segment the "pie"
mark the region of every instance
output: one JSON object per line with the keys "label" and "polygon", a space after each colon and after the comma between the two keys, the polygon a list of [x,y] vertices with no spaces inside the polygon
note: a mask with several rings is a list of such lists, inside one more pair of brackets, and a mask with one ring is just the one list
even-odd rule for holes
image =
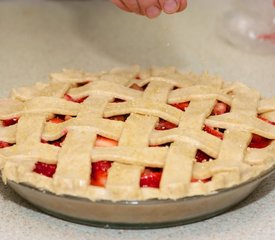
{"label": "pie", "polygon": [[70,195],[93,200],[106,200],[117,201],[124,200],[177,199],[190,196],[212,194],[218,190],[232,187],[254,178],[275,165],[275,98],[264,98],[256,91],[239,82],[226,83],[221,78],[207,74],[181,73],[173,67],[142,69],[138,66],[133,66],[127,69],[114,69],[105,72],[89,73],[71,70],[51,74],[49,82],[39,82],[32,86],[12,90],[10,98],[0,100],[0,166],[4,182],[11,181],[25,184],[60,195]]}

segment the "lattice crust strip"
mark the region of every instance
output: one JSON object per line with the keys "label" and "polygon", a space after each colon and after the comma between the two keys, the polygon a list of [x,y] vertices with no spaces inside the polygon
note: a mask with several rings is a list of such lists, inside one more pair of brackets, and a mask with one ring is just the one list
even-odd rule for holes
{"label": "lattice crust strip", "polygon": [[[275,98],[268,99],[262,98],[258,92],[240,83],[224,83],[222,79],[208,74],[181,73],[173,67],[142,70],[137,66],[127,69],[116,69],[94,73],[69,70],[51,74],[49,83],[38,83],[32,86],[12,90],[11,98],[0,100],[0,166],[4,181],[10,180],[27,183],[41,189],[51,191],[57,194],[68,194],[93,200],[104,199],[115,201],[121,200],[174,199],[195,195],[210,194],[220,189],[233,186],[254,177],[275,164]],[[91,179],[96,170],[90,166],[103,161],[110,163],[107,173],[105,186],[95,186]],[[149,170],[156,169],[161,176],[158,186],[141,186],[142,175]],[[55,170],[50,177],[33,170],[37,163],[54,166]],[[107,139],[112,145],[98,146],[99,138]],[[218,107],[224,108],[221,113]]]}

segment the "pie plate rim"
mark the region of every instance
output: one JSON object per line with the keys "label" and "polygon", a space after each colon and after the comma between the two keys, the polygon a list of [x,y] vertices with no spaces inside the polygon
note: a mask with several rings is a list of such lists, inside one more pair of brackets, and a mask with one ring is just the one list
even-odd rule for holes
{"label": "pie plate rim", "polygon": [[[15,192],[32,205],[44,212],[55,217],[68,221],[98,227],[124,229],[138,229],[159,228],[175,226],[200,221],[220,214],[228,210],[239,203],[252,193],[260,184],[264,180],[275,172],[275,165],[274,165],[259,174],[259,175],[242,183],[228,188],[224,188],[207,195],[200,195],[183,197],[176,200],[168,199],[132,200],[124,200],[115,202],[110,200],[98,200],[92,201],[86,198],[67,195],[60,195],[44,190],[39,189],[26,183],[17,183],[8,179],[8,184]],[[158,211],[155,218],[150,217],[147,221],[147,216],[143,216],[148,214],[154,210],[155,207]],[[36,195],[41,199],[46,201],[47,206],[42,206],[40,201],[31,199],[31,197]],[[208,209],[201,214],[197,212],[201,205],[205,205]],[[176,214],[175,219],[171,216],[166,216],[170,210]],[[86,216],[85,210],[91,211],[91,215]],[[79,208],[84,208],[78,213],[74,213]],[[116,214],[122,215],[117,218],[112,216]],[[65,208],[61,205],[67,205],[65,210],[60,208]],[[132,215],[126,212],[131,210]],[[93,215],[93,211],[96,211],[95,216]],[[225,200],[225,204],[220,202]],[[182,213],[178,212],[178,210],[182,210]],[[219,207],[214,205],[221,204]],[[105,213],[110,211],[113,213]],[[184,212],[189,208],[186,213]]]}

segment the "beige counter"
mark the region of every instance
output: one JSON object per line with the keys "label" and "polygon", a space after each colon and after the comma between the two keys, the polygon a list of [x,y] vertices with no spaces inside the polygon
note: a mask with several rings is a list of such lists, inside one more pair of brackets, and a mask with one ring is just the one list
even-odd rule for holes
{"label": "beige counter", "polygon": [[[125,13],[115,8],[106,0],[78,1],[44,1],[0,1],[0,96],[6,96],[11,88],[32,83],[36,81],[46,80],[48,73],[65,68],[73,68],[91,71],[95,71],[107,69],[117,66],[126,66],[137,63],[145,67],[152,65],[174,65],[183,70],[190,70],[198,72],[205,70],[219,75],[228,80],[238,80],[258,89],[267,96],[275,95],[275,55],[259,55],[249,52],[242,51],[229,45],[218,36],[217,26],[220,22],[220,17],[230,6],[230,1],[208,0],[209,1],[191,0],[187,12],[171,16],[162,16],[156,20],[150,21],[144,18]],[[54,218],[37,211],[0,182],[0,240],[24,239],[67,239],[144,239],[149,240],[159,239],[163,240],[184,239],[208,240],[221,239],[225,240],[234,239],[274,239],[275,233],[275,208],[274,204],[275,194],[275,174],[272,175],[249,198],[227,213],[205,221],[178,227],[154,230],[111,230],[79,225]]]}

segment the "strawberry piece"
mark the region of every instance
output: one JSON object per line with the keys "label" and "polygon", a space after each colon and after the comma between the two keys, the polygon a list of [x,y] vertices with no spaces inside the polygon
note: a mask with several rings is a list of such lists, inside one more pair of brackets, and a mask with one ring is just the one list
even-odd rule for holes
{"label": "strawberry piece", "polygon": [[72,119],[73,117],[69,115],[65,115],[64,117],[64,121],[66,121]]}
{"label": "strawberry piece", "polygon": [[202,151],[201,150],[197,150],[196,156],[195,157],[198,163],[199,162],[208,161],[211,157]]}
{"label": "strawberry piece", "polygon": [[[268,146],[272,141],[273,140],[268,139],[258,135],[254,134],[252,135],[252,139],[249,145],[250,148],[263,148]],[[275,125],[275,122],[269,120],[265,118],[258,116],[258,118],[272,125]]]}
{"label": "strawberry piece", "polygon": [[173,123],[169,122],[165,120],[160,119],[160,120],[155,128],[157,130],[167,130],[172,129],[177,127],[177,125]]}
{"label": "strawberry piece", "polygon": [[1,141],[0,142],[0,148],[5,148],[11,146],[11,144],[7,142]]}
{"label": "strawberry piece", "polygon": [[201,182],[205,183],[211,181],[212,178],[210,177],[211,178],[201,179],[192,178],[191,181],[191,182],[195,183],[193,182]]}
{"label": "strawberry piece", "polygon": [[99,136],[98,134],[95,144],[96,147],[111,147],[116,146],[118,145],[118,141],[112,139],[106,138],[102,136]]}
{"label": "strawberry piece", "polygon": [[205,125],[206,126],[202,129],[205,131],[212,135],[213,135],[221,139],[223,139],[223,133],[219,131],[212,127]]}
{"label": "strawberry piece", "polygon": [[72,98],[70,95],[66,94],[65,93],[64,98],[65,100],[78,103],[82,103],[88,96],[76,99]]}
{"label": "strawberry piece", "polygon": [[64,119],[57,117],[53,117],[55,118],[50,119],[49,122],[59,124],[57,123],[61,123],[65,121]]}
{"label": "strawberry piece", "polygon": [[170,105],[174,107],[175,107],[183,111],[185,111],[185,109],[189,106],[189,102],[183,102],[179,103],[175,103]]}
{"label": "strawberry piece", "polygon": [[33,172],[37,172],[35,173],[41,174],[48,177],[52,177],[54,174],[56,170],[57,165],[55,164],[49,164],[41,162],[36,162],[35,166],[33,170]]}
{"label": "strawberry piece", "polygon": [[53,118],[47,121],[54,123],[61,123],[68,120],[72,119],[72,116],[68,115],[55,115],[54,118]]}
{"label": "strawberry piece", "polygon": [[101,187],[105,187],[106,182],[107,180],[108,174],[107,172],[99,171],[96,173],[94,173],[92,178],[91,179],[90,184],[96,186]]}
{"label": "strawberry piece", "polygon": [[268,146],[272,141],[272,140],[266,138],[256,134],[253,134],[252,137],[252,139],[248,147],[253,148],[264,148]]}
{"label": "strawberry piece", "polygon": [[3,126],[6,127],[13,125],[17,123],[19,119],[20,118],[16,117],[14,118],[3,120],[2,121]]}
{"label": "strawberry piece", "polygon": [[148,168],[147,167],[141,175],[140,182],[140,187],[146,187],[159,188],[161,177],[163,172],[158,169]]}
{"label": "strawberry piece", "polygon": [[62,142],[64,141],[65,137],[63,137],[59,139],[54,141],[49,142],[49,144],[51,144],[58,147],[61,147]]}
{"label": "strawberry piece", "polygon": [[109,161],[100,161],[92,163],[91,181],[91,185],[102,187],[104,187],[105,186],[108,175],[108,171],[111,166],[112,163]]}
{"label": "strawberry piece", "polygon": [[127,119],[128,115],[116,115],[118,116],[113,116],[107,119],[118,121],[123,121],[123,122]]}
{"label": "strawberry piece", "polygon": [[96,161],[98,162],[93,162],[92,165],[92,172],[102,171],[106,172],[111,166],[111,162],[109,161]]}
{"label": "strawberry piece", "polygon": [[41,143],[45,143],[53,145],[59,147],[61,147],[62,142],[65,140],[66,136],[65,134],[64,136],[63,136],[60,138],[56,140],[52,141],[47,141],[43,139],[41,139]]}
{"label": "strawberry piece", "polygon": [[222,102],[217,102],[212,111],[211,115],[220,115],[226,113],[230,111],[230,106]]}
{"label": "strawberry piece", "polygon": [[133,84],[130,88],[140,91],[144,91],[144,89],[136,84]]}

